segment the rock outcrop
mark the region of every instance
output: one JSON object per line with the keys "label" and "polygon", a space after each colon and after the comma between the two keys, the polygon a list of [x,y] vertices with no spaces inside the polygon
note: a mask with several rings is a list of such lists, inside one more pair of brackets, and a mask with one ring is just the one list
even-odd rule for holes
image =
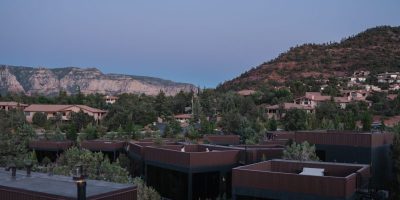
{"label": "rock outcrop", "polygon": [[110,95],[115,95],[123,93],[134,93],[139,94],[143,93],[147,95],[157,95],[161,90],[167,95],[174,95],[181,91],[189,92],[192,91],[197,91],[197,89],[193,84],[181,83],[150,77],[113,74],[104,74],[96,68],[77,68],[73,67],[63,68],[56,68],[52,69],[46,68],[19,67],[15,66],[0,65],[0,91],[3,95],[8,92],[17,93],[23,93],[29,95],[37,94],[48,95],[56,95],[62,90],[70,94],[76,93],[80,90],[84,94],[100,93]]}

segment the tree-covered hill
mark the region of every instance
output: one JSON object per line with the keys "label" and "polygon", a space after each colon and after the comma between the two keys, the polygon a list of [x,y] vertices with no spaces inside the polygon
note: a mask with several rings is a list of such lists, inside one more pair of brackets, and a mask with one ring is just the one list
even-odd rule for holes
{"label": "tree-covered hill", "polygon": [[334,76],[339,77],[350,75],[356,70],[368,70],[375,73],[390,71],[400,71],[400,27],[381,26],[372,28],[353,36],[343,39],[338,43],[312,44],[306,44],[299,46],[290,48],[287,52],[283,53],[273,60],[264,63],[242,74],[238,77],[224,83],[218,87],[218,89],[227,90],[236,90],[241,89],[256,88],[265,83],[283,85],[289,81],[301,79],[307,77],[322,78],[326,78]]}

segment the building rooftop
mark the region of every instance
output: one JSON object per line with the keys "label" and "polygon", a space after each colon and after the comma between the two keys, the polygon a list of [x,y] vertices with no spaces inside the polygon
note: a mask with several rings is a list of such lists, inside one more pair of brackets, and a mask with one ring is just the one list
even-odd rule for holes
{"label": "building rooftop", "polygon": [[315,109],[310,106],[302,105],[294,103],[284,103],[282,104],[278,104],[274,105],[266,106],[267,109],[273,110],[280,109],[281,107],[281,105],[284,110],[296,109],[305,110],[311,110]]}
{"label": "building rooftop", "polygon": [[239,135],[235,135],[231,134],[233,135],[204,135],[203,140],[211,144],[222,145],[238,145],[240,142],[240,137]]}
{"label": "building rooftop", "polygon": [[40,140],[33,140],[35,141],[30,141],[29,146],[29,148],[37,150],[55,151],[64,150],[65,150],[72,146],[73,144],[73,142],[68,140],[62,141],[41,140]]}
{"label": "building rooftop", "polygon": [[256,93],[256,91],[254,90],[241,90],[237,92],[238,95],[243,96],[249,96]]}
{"label": "building rooftop", "polygon": [[[0,186],[2,189],[0,192],[0,196],[6,192],[11,191],[15,191],[39,198],[35,195],[50,196],[56,199],[76,199],[77,195],[77,188],[76,184],[71,177],[55,175],[51,176],[41,173],[32,173],[30,177],[27,177],[25,171],[17,171],[15,180],[11,178],[11,172],[7,172],[4,168],[0,168]],[[129,184],[122,184],[93,180],[87,180],[87,185],[86,192],[88,199],[99,197],[101,200],[103,195],[109,197],[123,193],[132,198],[123,198],[126,199],[136,199],[136,186]]]}
{"label": "building rooftop", "polygon": [[176,119],[191,119],[192,117],[192,115],[190,114],[178,114],[173,117]]}
{"label": "building rooftop", "polygon": [[199,167],[222,166],[234,165],[239,161],[237,161],[239,150],[232,149],[228,147],[208,145],[165,145],[161,146],[149,146],[144,148],[145,159],[147,162],[160,163],[176,167],[188,169],[188,168]]}
{"label": "building rooftop", "polygon": [[384,132],[373,133],[369,132],[364,132],[342,131],[329,131],[323,130],[325,131],[301,131],[295,132],[295,136],[294,140],[298,143],[302,142],[307,141],[312,144],[329,145],[355,146],[364,147],[374,147],[388,144],[392,144],[393,138],[393,134]]}
{"label": "building rooftop", "polygon": [[349,197],[353,195],[357,189],[366,183],[370,175],[368,165],[344,164],[337,163],[293,161],[287,160],[276,159],[272,160],[244,166],[235,168],[233,170],[232,184],[234,188],[249,188],[266,191],[275,191],[270,194],[278,192],[313,195],[320,196],[322,200],[324,196],[335,197]]}
{"label": "building rooftop", "polygon": [[24,109],[24,111],[29,112],[59,112],[66,111],[73,107],[77,107],[84,110],[95,113],[106,113],[106,111],[95,108],[90,107],[85,105],[66,105],[48,104],[32,104],[30,105]]}
{"label": "building rooftop", "polygon": [[319,92],[306,92],[305,97],[306,98],[316,101],[329,101],[331,98],[331,96],[327,96],[323,95]]}
{"label": "building rooftop", "polygon": [[13,102],[0,102],[0,106],[15,106],[26,107],[29,105],[25,104],[16,102],[11,101]]}
{"label": "building rooftop", "polygon": [[116,151],[124,149],[126,145],[126,143],[125,141],[113,140],[85,140],[81,142],[81,147],[92,151]]}

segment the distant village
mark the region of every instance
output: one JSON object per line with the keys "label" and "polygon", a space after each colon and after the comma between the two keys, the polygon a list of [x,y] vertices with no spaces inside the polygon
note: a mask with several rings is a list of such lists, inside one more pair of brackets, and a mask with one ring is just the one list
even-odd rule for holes
{"label": "distant village", "polygon": [[[328,85],[323,83],[320,88],[320,92],[306,92],[304,96],[297,98],[292,102],[287,102],[274,105],[262,105],[266,110],[268,118],[282,119],[287,111],[295,109],[303,110],[307,113],[314,113],[317,106],[324,102],[333,102],[341,109],[345,109],[348,104],[356,102],[363,102],[371,108],[372,102],[366,98],[375,92],[385,93],[388,100],[394,100],[398,96],[398,92],[400,89],[400,72],[389,72],[378,74],[375,76],[377,83],[385,84],[387,88],[383,89],[375,85],[366,84],[367,78],[371,77],[369,71],[355,71],[352,76],[341,78],[348,81],[346,85],[336,85],[340,90],[340,94],[336,96],[323,95],[322,92]],[[384,123],[384,125],[392,127],[400,122],[400,116],[394,116],[388,117],[375,115],[373,118],[373,123],[376,124]],[[241,90],[236,93],[242,96],[249,96],[254,94],[258,91],[252,90]],[[290,90],[290,88],[283,87],[279,87],[279,89],[286,89]],[[320,82],[328,82],[328,80],[323,80]],[[349,88],[358,88],[356,89],[347,89]]]}

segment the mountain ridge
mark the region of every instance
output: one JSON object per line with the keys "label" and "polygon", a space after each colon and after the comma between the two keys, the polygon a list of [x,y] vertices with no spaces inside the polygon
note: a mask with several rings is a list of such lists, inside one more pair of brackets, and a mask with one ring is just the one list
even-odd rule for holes
{"label": "mountain ridge", "polygon": [[50,95],[56,95],[62,90],[68,93],[76,93],[78,89],[85,94],[100,93],[113,95],[117,95],[123,93],[143,93],[149,95],[157,95],[161,90],[167,95],[174,95],[181,91],[188,92],[198,90],[193,84],[181,83],[154,77],[109,73],[105,74],[98,69],[92,67],[88,68],[70,67],[58,68],[36,67],[17,66],[7,65],[0,65],[0,73],[1,77],[0,86],[0,93],[4,94],[9,92],[18,93],[23,93],[29,95],[35,94]]}
{"label": "mountain ridge", "polygon": [[357,34],[341,40],[340,42],[333,42],[321,44],[305,44],[291,48],[287,51],[282,53],[277,57],[245,72],[233,79],[220,84],[216,89],[225,90],[254,89],[263,85],[287,85],[288,82],[310,77],[322,79],[334,76],[338,77],[350,75],[357,70],[369,70],[375,73],[390,71],[400,71],[400,26],[393,27],[389,26],[380,26],[371,28]]}

